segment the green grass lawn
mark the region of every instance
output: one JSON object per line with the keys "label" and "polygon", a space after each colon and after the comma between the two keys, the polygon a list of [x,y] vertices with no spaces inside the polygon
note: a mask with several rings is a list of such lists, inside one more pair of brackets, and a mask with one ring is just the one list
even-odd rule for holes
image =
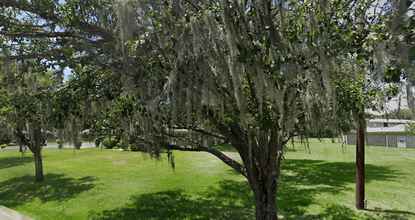
{"label": "green grass lawn", "polygon": [[[126,152],[115,150],[102,150],[93,147],[75,151],[71,149],[44,149],[43,156],[45,177],[46,181],[42,183],[34,183],[34,163],[30,151],[23,157],[15,150],[0,150],[0,204],[16,210],[35,219],[200,219],[254,219],[254,200],[247,181],[240,175],[214,157],[206,153],[182,152],[174,152],[176,168],[173,172],[167,161],[167,154],[162,154],[162,161],[156,161],[139,152]],[[277,204],[280,217],[287,219],[415,219],[415,149],[401,149],[370,146],[366,148],[366,198],[368,202],[368,211],[355,211],[355,146],[342,147],[341,143],[321,142],[311,138],[309,151],[298,142],[295,149],[288,145],[283,163],[277,199]],[[238,159],[237,153],[225,146],[217,147],[233,158]]]}

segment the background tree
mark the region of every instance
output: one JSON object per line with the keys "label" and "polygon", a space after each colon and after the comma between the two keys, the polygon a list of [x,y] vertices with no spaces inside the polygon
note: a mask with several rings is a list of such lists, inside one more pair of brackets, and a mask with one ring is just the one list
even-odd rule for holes
{"label": "background tree", "polygon": [[[35,163],[35,182],[43,181],[43,167],[41,153],[42,148],[45,142],[45,133],[51,128],[47,121],[52,110],[49,105],[51,101],[50,99],[56,88],[57,81],[52,76],[53,72],[39,73],[33,72],[34,68],[27,68],[23,71],[21,63],[16,63],[16,65],[3,65],[0,71],[7,74],[0,79],[0,83],[3,85],[1,99],[1,111],[2,115],[1,119],[3,119],[2,124],[8,124],[8,135],[16,138],[20,146],[27,146],[34,155]],[[19,76],[14,79],[14,83],[7,81],[7,76]]]}
{"label": "background tree", "polygon": [[389,119],[399,119],[412,120],[413,118],[411,111],[408,109],[403,109],[397,110],[399,109],[394,109],[389,112],[382,115],[382,118]]}

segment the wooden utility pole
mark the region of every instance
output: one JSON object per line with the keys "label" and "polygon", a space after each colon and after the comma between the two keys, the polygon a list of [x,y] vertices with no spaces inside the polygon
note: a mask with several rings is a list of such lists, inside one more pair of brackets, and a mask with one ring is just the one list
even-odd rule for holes
{"label": "wooden utility pole", "polygon": [[364,209],[365,191],[365,163],[364,158],[365,160],[365,147],[364,128],[364,124],[366,123],[362,123],[362,120],[360,116],[357,123],[357,135],[356,156],[356,208],[359,209]]}

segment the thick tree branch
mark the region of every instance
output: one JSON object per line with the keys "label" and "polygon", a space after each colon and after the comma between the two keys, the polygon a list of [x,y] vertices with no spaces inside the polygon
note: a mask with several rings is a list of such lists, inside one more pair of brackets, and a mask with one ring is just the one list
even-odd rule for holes
{"label": "thick tree branch", "polygon": [[246,168],[242,165],[236,161],[230,158],[221,152],[213,148],[199,145],[195,146],[189,146],[171,145],[167,145],[163,147],[167,148],[165,149],[175,150],[186,151],[190,151],[207,152],[215,156],[221,160],[226,164],[231,167],[237,171],[245,177],[247,177],[247,175]]}
{"label": "thick tree branch", "polygon": [[21,128],[17,128],[16,131],[16,135],[19,139],[21,144],[28,147],[31,151],[33,154],[34,152],[34,151],[33,147],[27,139],[23,133],[20,129]]}
{"label": "thick tree branch", "polygon": [[77,36],[73,34],[68,32],[50,32],[46,31],[42,32],[36,31],[38,32],[12,32],[0,31],[0,35],[11,37],[26,37],[24,38],[33,37],[37,38],[40,37],[46,37],[50,38],[55,37],[75,37]]}
{"label": "thick tree branch", "polygon": [[[4,0],[0,0],[0,3],[4,3],[7,6],[19,9],[25,11],[29,12],[38,16],[43,19],[52,21],[55,23],[59,23],[57,22],[62,20],[55,14],[44,11],[39,8],[39,5],[32,4],[27,1],[16,1]],[[109,32],[103,28],[93,24],[88,23],[84,21],[76,20],[67,21],[67,26],[81,30],[98,35],[103,38],[107,42],[114,42],[115,40],[114,36]]]}
{"label": "thick tree branch", "polygon": [[[205,130],[196,128],[192,128],[191,130],[205,135],[214,137],[222,139],[226,141],[227,138],[221,135],[219,135],[215,133]],[[188,129],[188,127],[181,125],[176,125],[178,126],[171,128],[174,129]]]}

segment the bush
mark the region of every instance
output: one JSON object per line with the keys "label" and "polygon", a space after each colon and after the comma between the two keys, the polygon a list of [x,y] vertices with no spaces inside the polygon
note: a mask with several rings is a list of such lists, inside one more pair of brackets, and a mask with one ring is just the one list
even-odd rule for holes
{"label": "bush", "polygon": [[118,143],[117,143],[116,147],[119,149],[123,149],[124,151],[128,149],[128,145],[126,141],[122,140]]}
{"label": "bush", "polygon": [[102,142],[103,142],[104,138],[103,136],[100,136],[96,138],[95,141],[95,146],[98,147],[99,147]]}
{"label": "bush", "polygon": [[67,142],[63,139],[59,139],[55,141],[57,142],[55,143],[60,144],[61,141],[63,145],[64,144]]}
{"label": "bush", "polygon": [[80,150],[78,149],[80,149],[82,145],[82,141],[78,141],[78,143],[77,141],[75,145],[76,149]]}
{"label": "bush", "polygon": [[143,136],[139,136],[135,141],[137,142],[135,143],[133,143],[129,145],[129,146],[132,152],[133,151],[143,151],[145,148],[145,143],[144,138]]}
{"label": "bush", "polygon": [[0,147],[3,149],[8,145],[6,144],[1,144]]}
{"label": "bush", "polygon": [[105,148],[109,148],[110,144],[110,143],[109,139],[104,139],[103,142],[103,144]]}
{"label": "bush", "polygon": [[97,139],[95,139],[95,146],[98,147],[100,146],[101,140],[100,141],[97,137]]}
{"label": "bush", "polygon": [[129,147],[131,151],[141,151],[141,149],[140,144],[136,143],[131,143],[133,144],[129,144]]}
{"label": "bush", "polygon": [[4,143],[7,147],[7,143],[8,145],[11,141],[8,136],[7,133],[6,136],[5,134],[1,140],[0,138],[0,145],[4,145]]}
{"label": "bush", "polygon": [[112,148],[116,147],[116,146],[118,142],[119,141],[113,138],[111,138],[111,140],[107,139],[104,139],[103,142],[104,147],[108,149],[112,149]]}

